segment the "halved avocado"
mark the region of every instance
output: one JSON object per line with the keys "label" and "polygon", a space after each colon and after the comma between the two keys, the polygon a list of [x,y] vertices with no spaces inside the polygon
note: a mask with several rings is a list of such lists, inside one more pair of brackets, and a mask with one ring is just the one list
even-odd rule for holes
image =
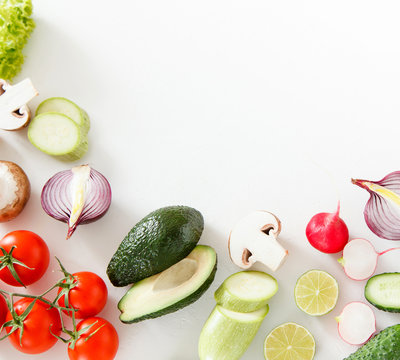
{"label": "halved avocado", "polygon": [[133,323],[148,319],[155,318],[170,313],[174,312],[198,300],[203,293],[208,289],[214,278],[217,267],[217,256],[215,250],[209,246],[197,245],[194,249],[187,257],[160,273],[140,281],[132,286],[119,302],[118,307],[121,312],[120,320],[125,323]]}

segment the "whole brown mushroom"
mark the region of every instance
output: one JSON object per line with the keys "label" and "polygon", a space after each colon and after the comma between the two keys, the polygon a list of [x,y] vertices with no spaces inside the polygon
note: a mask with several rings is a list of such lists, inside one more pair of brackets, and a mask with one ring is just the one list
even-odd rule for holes
{"label": "whole brown mushroom", "polygon": [[22,212],[30,196],[30,183],[24,171],[16,164],[12,162],[0,160],[0,222],[4,222],[12,220]]}

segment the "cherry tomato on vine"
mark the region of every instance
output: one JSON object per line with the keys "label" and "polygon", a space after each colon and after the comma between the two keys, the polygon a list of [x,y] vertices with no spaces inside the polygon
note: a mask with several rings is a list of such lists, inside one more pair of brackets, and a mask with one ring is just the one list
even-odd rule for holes
{"label": "cherry tomato on vine", "polygon": [[[61,332],[61,322],[59,313],[56,308],[52,308],[47,304],[40,300],[36,300],[36,302],[27,316],[23,321],[23,333],[20,345],[20,333],[21,329],[18,329],[9,335],[8,339],[15,348],[23,353],[32,354],[36,354],[41,353],[51,348],[58,340],[54,335],[60,336]],[[27,307],[35,300],[31,298],[22,298],[14,304],[14,309],[17,315],[18,316],[22,315]],[[12,316],[10,312],[6,316],[6,321],[12,320]],[[7,334],[11,332],[12,327],[6,327]]]}
{"label": "cherry tomato on vine", "polygon": [[69,345],[68,350],[68,355],[70,360],[111,360],[115,358],[118,349],[119,343],[118,335],[113,325],[103,318],[97,317],[91,317],[80,322],[77,326],[77,332],[93,324],[88,330],[83,333],[75,343],[73,350]]}
{"label": "cherry tomato on vine", "polygon": [[[4,236],[0,241],[0,271],[0,279],[10,285],[15,286],[31,285],[42,277],[49,265],[49,250],[44,240],[40,236],[30,231],[20,230],[11,232]],[[13,268],[15,271],[13,275]]]}
{"label": "cherry tomato on vine", "polygon": [[5,321],[7,313],[8,313],[8,309],[6,301],[4,297],[0,294],[0,327],[2,326]]}
{"label": "cherry tomato on vine", "polygon": [[[108,293],[107,287],[104,281],[97,274],[90,272],[79,272],[72,274],[75,286],[69,290],[68,297],[68,306],[78,310],[75,313],[75,318],[82,319],[95,316],[103,309],[107,301]],[[65,295],[62,295],[58,301],[58,304],[62,307],[67,307],[65,303]],[[60,287],[57,293],[59,293],[64,289]],[[71,312],[64,312],[71,316]]]}

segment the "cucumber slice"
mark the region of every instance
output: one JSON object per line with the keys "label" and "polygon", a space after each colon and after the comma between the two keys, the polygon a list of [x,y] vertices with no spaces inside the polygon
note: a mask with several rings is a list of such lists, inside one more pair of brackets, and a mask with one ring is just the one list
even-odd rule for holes
{"label": "cucumber slice", "polygon": [[366,284],[364,293],[367,301],[377,308],[384,311],[391,312],[400,312],[400,273],[396,272],[391,273],[385,273],[374,276],[370,278]]}
{"label": "cucumber slice", "polygon": [[267,305],[257,311],[246,313],[234,312],[217,305],[211,313],[202,330],[199,340],[199,354],[200,360],[208,360],[212,359],[219,360],[238,360],[245,352],[255,336],[263,320],[267,314],[269,309]]}
{"label": "cucumber slice", "polygon": [[132,323],[161,316],[178,310],[198,300],[203,293],[208,289],[214,279],[217,263],[217,256],[215,250],[208,246],[198,245],[187,257],[162,272],[140,281],[133,285],[120,301],[118,307],[121,312],[120,320],[125,323]]}
{"label": "cucumber slice", "polygon": [[36,115],[48,112],[55,112],[63,114],[67,116],[73,120],[79,126],[80,126],[83,133],[87,134],[90,128],[90,121],[88,116],[86,112],[73,102],[65,98],[61,97],[53,97],[45,100],[39,105],[36,111]]}
{"label": "cucumber slice", "polygon": [[263,272],[257,271],[242,271],[229,276],[216,291],[214,296],[217,303],[227,309],[234,311],[247,313],[261,309],[266,305],[271,297],[275,295],[278,289],[278,284],[275,278]]}
{"label": "cucumber slice", "polygon": [[88,144],[86,135],[83,135],[82,132],[76,123],[70,118],[62,114],[54,112],[47,112],[36,116],[31,122],[28,129],[28,137],[31,143],[40,150],[50,155],[56,156],[62,160],[69,161],[73,161],[82,157],[86,152],[88,148]]}

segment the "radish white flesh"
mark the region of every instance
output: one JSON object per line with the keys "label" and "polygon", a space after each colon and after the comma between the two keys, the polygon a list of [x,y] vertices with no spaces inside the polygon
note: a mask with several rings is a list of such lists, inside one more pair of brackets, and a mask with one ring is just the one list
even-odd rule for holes
{"label": "radish white flesh", "polygon": [[400,249],[398,248],[391,248],[379,253],[378,253],[369,241],[364,239],[353,239],[347,244],[343,250],[343,256],[338,260],[344,268],[346,275],[353,280],[366,280],[374,274],[378,261],[378,257],[392,250]]}
{"label": "radish white flesh", "polygon": [[376,324],[374,312],[369,306],[361,302],[351,302],[345,306],[341,314],[336,319],[338,322],[338,331],[341,338],[346,342],[352,345],[360,345],[365,343],[376,331]]}

